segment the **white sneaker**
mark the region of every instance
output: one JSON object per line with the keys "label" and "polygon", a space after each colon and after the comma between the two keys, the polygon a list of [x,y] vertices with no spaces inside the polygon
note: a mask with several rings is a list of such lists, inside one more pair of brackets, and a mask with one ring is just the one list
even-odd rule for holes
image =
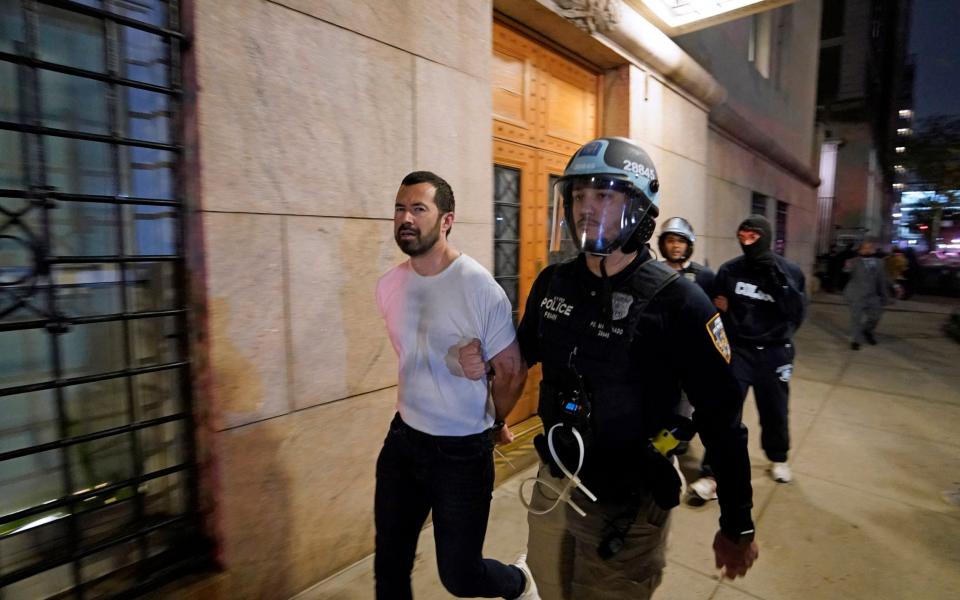
{"label": "white sneaker", "polygon": [[525,586],[523,591],[517,598],[517,600],[541,600],[538,590],[530,569],[526,562],[526,554],[521,554],[513,564],[516,567],[523,572],[525,579]]}
{"label": "white sneaker", "polygon": [[715,478],[706,476],[708,477],[701,477],[688,486],[691,494],[703,501],[717,500],[717,483]]}
{"label": "white sneaker", "polygon": [[770,472],[771,476],[777,483],[788,483],[792,481],[792,470],[786,462],[771,462]]}

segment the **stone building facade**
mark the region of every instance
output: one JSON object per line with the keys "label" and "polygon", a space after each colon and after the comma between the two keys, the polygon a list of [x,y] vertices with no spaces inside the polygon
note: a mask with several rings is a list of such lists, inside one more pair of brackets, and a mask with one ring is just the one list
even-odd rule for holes
{"label": "stone building facade", "polygon": [[[182,160],[178,172],[185,199],[183,249],[193,415],[196,515],[220,572],[189,587],[199,597],[288,598],[372,552],[374,463],[396,400],[396,360],[373,299],[378,276],[403,259],[392,238],[391,205],[400,179],[411,170],[433,170],[450,181],[458,200],[452,243],[490,268],[520,308],[528,284],[548,259],[544,243],[550,218],[549,185],[578,145],[600,135],[629,136],[646,149],[660,172],[662,217],[685,216],[698,232],[697,259],[714,267],[739,253],[734,227],[751,212],[762,211],[775,223],[779,249],[809,272],[813,262],[818,158],[814,124],[820,1],[762,2],[733,19],[711,19],[707,27],[667,33],[646,18],[640,0],[591,2],[540,0],[400,0],[376,2],[341,0],[189,0],[180,3],[185,45],[182,54]],[[529,400],[512,419],[521,420],[536,410]]]}

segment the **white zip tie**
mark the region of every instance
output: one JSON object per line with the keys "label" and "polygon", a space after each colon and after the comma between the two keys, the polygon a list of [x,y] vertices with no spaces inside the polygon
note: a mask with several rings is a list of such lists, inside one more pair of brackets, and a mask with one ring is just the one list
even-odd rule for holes
{"label": "white zip tie", "polygon": [[494,447],[494,452],[502,458],[514,471],[518,471],[517,467],[508,459],[506,455],[501,452],[497,447]]}
{"label": "white zip tie", "polygon": [[[562,500],[567,503],[578,513],[585,518],[586,514],[571,498],[572,493],[577,487],[591,500],[596,502],[597,498],[582,482],[578,476],[583,464],[585,453],[585,448],[582,437],[576,428],[571,426],[573,434],[578,443],[579,453],[577,468],[572,474],[560,459],[555,450],[552,438],[555,430],[562,424],[558,423],[550,428],[547,434],[548,447],[552,457],[559,467],[564,476],[569,480],[562,490],[557,488],[550,482],[543,480],[538,477],[527,478],[522,482],[518,491],[521,502],[530,513],[536,515],[544,515],[555,509]],[[531,481],[538,482],[558,495],[556,501],[548,508],[544,510],[535,510],[525,498],[523,493],[524,485]]]}

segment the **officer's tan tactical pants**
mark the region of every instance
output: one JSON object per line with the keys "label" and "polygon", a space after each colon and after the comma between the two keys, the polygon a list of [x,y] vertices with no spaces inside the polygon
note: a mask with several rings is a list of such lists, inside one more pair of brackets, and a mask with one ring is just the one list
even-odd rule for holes
{"label": "officer's tan tactical pants", "polygon": [[[583,518],[565,502],[544,516],[529,514],[528,563],[543,600],[644,600],[649,599],[662,580],[670,514],[656,506],[650,496],[643,497],[637,518],[625,535],[623,548],[608,560],[601,559],[597,551],[609,520],[624,512],[627,507],[614,503],[592,502],[577,490],[573,500],[588,514]],[[533,486],[532,508],[542,510],[553,504],[557,494],[538,483]],[[540,465],[539,478],[551,482],[558,490],[563,488],[566,480],[553,478],[546,466]]]}

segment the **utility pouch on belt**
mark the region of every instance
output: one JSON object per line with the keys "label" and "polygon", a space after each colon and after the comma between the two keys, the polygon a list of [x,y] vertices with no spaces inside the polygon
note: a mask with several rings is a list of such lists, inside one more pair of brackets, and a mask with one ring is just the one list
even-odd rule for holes
{"label": "utility pouch on belt", "polygon": [[681,484],[680,477],[673,464],[672,459],[661,453],[651,441],[641,453],[641,468],[645,485],[650,492],[657,505],[664,510],[669,510],[679,504]]}
{"label": "utility pouch on belt", "polygon": [[689,442],[695,433],[692,420],[680,415],[673,415],[667,418],[666,426],[650,439],[644,451],[641,465],[646,487],[651,493],[657,505],[664,510],[668,510],[679,504],[681,484],[680,476],[673,463],[675,455],[682,442]]}
{"label": "utility pouch on belt", "polygon": [[[584,445],[583,452],[589,452],[592,438],[591,413],[591,401],[589,393],[580,386],[571,391],[558,389],[541,380],[540,389],[540,416],[543,421],[545,431],[549,431],[557,423],[564,425],[557,428],[553,436],[554,449],[560,461],[570,469],[583,460],[580,446],[572,432],[575,427]],[[561,471],[550,451],[546,435],[540,434],[534,438],[534,446],[543,463],[549,465],[553,477],[564,477]]]}
{"label": "utility pouch on belt", "polygon": [[655,449],[664,456],[667,457],[683,453],[678,451],[682,444],[689,442],[695,434],[695,428],[692,420],[681,415],[671,415],[668,419],[666,426],[650,440]]}
{"label": "utility pouch on belt", "polygon": [[[549,442],[546,434],[538,434],[534,439],[534,446],[542,462],[550,467],[551,474],[559,479],[565,476],[556,461],[557,458],[571,471],[575,470],[578,464],[582,462],[585,454],[590,452],[591,438],[587,425],[582,432],[580,425],[566,424],[555,429],[552,437],[553,449],[556,454],[556,459],[549,449]],[[583,444],[582,449],[574,433],[574,426],[579,434]],[[550,426],[545,425],[549,430]]]}

